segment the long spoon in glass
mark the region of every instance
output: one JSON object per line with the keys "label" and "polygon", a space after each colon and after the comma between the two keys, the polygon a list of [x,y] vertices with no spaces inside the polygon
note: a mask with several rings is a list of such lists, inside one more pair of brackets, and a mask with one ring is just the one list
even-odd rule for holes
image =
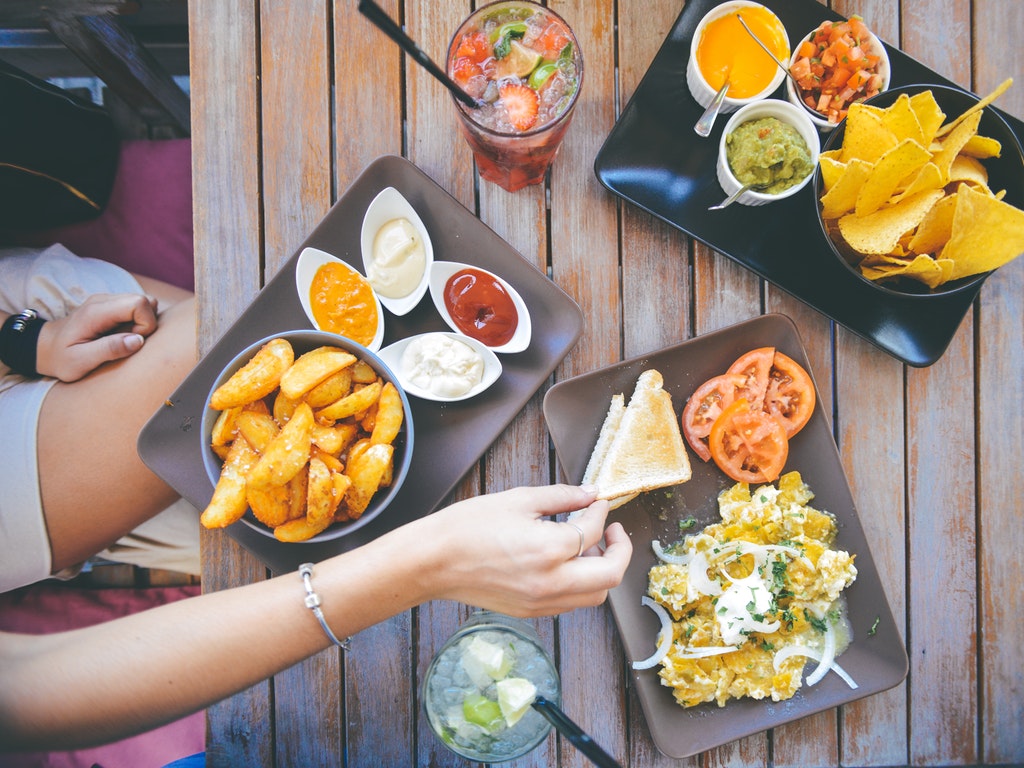
{"label": "long spoon in glass", "polygon": [[756,35],[749,27],[743,19],[741,14],[737,13],[737,18],[742,26],[753,39],[787,76],[793,81],[794,85],[799,85],[790,72],[787,66],[780,61],[775,55]]}

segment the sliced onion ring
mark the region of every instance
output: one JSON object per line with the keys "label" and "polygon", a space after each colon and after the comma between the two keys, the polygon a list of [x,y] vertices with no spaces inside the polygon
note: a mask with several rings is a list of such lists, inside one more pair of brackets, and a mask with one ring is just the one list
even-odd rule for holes
{"label": "sliced onion ring", "polygon": [[806,679],[807,686],[812,686],[821,680],[831,666],[835,659],[836,642],[835,631],[831,621],[826,626],[824,647],[822,651],[820,660],[818,665],[812,673]]}
{"label": "sliced onion ring", "polygon": [[704,658],[712,656],[721,655],[739,650],[739,646],[718,646],[714,647],[686,647],[683,652],[677,654],[677,658],[691,659]]}
{"label": "sliced onion ring", "polygon": [[668,553],[662,546],[659,540],[656,539],[652,541],[652,548],[655,554],[660,561],[668,564],[681,565],[686,565],[690,559],[690,554],[677,555]]}
{"label": "sliced onion ring", "polygon": [[661,629],[659,633],[659,644],[654,654],[646,659],[632,662],[632,668],[638,670],[649,669],[660,663],[668,652],[673,641],[672,620],[667,610],[661,605],[645,594],[641,599],[642,604],[652,609],[658,616],[661,622]]}

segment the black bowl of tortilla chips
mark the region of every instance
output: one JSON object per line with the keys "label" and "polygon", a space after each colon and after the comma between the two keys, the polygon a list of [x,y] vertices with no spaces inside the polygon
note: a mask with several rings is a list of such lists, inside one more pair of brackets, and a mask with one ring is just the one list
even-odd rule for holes
{"label": "black bowl of tortilla chips", "polygon": [[836,256],[855,274],[879,290],[903,296],[944,296],[974,287],[997,268],[1024,252],[1024,150],[1005,120],[987,106],[1011,84],[1009,80],[984,100],[957,88],[934,85],[897,86],[851,109],[848,115],[827,138],[812,182],[819,222]]}

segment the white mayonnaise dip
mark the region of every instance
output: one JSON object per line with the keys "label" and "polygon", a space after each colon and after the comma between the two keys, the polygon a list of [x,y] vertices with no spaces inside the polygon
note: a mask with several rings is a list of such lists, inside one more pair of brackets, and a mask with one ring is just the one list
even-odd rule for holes
{"label": "white mayonnaise dip", "polygon": [[467,344],[443,335],[430,335],[411,341],[402,353],[401,368],[406,379],[420,388],[442,397],[458,397],[472,390],[482,379],[485,366],[480,355]]}
{"label": "white mayonnaise dip", "polygon": [[402,298],[413,292],[419,284],[424,274],[426,257],[424,243],[419,233],[411,222],[404,218],[396,218],[386,223],[379,229],[374,238],[371,263],[367,267],[367,277],[374,289],[382,296],[389,298]]}

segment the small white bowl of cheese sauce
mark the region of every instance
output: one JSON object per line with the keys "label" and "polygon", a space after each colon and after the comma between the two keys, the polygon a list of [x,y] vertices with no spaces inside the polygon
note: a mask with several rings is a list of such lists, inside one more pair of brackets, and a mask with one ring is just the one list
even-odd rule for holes
{"label": "small white bowl of cheese sauce", "polygon": [[452,332],[429,332],[402,339],[379,351],[378,355],[395,374],[408,395],[440,402],[454,402],[474,397],[489,388],[501,375],[502,365],[493,351],[475,339]]}
{"label": "small white bowl of cheese sauce", "polygon": [[394,315],[406,315],[420,302],[427,290],[431,266],[434,260],[431,238],[418,213],[400,192],[392,186],[380,191],[367,207],[361,230],[361,249],[364,273],[376,293],[381,304]]}

